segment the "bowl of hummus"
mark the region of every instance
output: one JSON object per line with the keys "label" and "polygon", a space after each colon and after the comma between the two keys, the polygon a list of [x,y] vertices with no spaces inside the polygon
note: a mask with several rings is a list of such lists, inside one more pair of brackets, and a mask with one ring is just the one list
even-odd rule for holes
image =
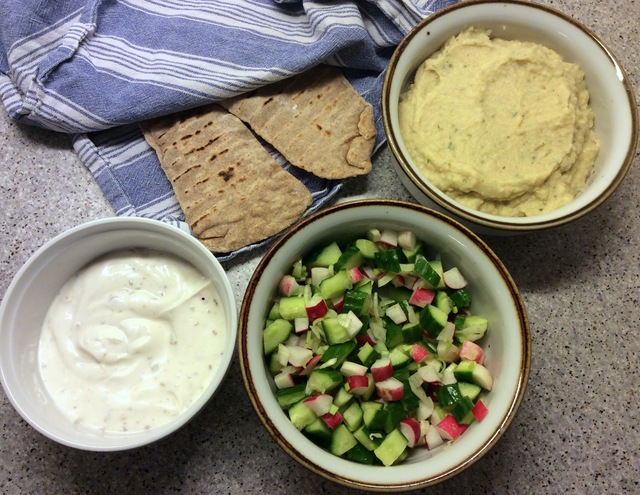
{"label": "bowl of hummus", "polygon": [[0,305],[0,376],[6,396],[25,421],[45,436],[63,445],[90,451],[118,451],[146,445],[174,433],[194,417],[219,389],[229,369],[235,349],[237,318],[235,298],[226,274],[216,258],[195,238],[173,226],[156,220],[141,218],[107,218],[80,225],[58,235],[36,251],[16,274]]}
{"label": "bowl of hummus", "polygon": [[638,138],[637,108],[631,84],[615,56],[588,28],[555,9],[527,2],[500,2],[479,0],[460,3],[442,10],[422,21],[402,40],[391,59],[383,84],[382,101],[383,123],[398,176],[417,201],[448,214],[478,233],[495,234],[523,233],[558,226],[584,216],[610,197],[624,178],[632,162]]}

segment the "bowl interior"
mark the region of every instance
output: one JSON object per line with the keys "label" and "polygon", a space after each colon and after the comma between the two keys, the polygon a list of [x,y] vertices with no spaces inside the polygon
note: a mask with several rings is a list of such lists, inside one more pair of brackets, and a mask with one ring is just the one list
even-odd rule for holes
{"label": "bowl interior", "polygon": [[[225,273],[213,255],[188,235],[169,225],[153,220],[137,218],[117,218],[95,221],[70,230],[55,238],[38,250],[19,271],[9,287],[0,307],[0,339],[4,343],[0,349],[0,371],[5,392],[16,409],[28,423],[47,436],[66,445],[89,450],[115,450],[134,447],[151,442],[167,435],[181,426],[203,406],[216,390],[226,374],[234,351],[237,323],[235,300]],[[37,351],[42,324],[50,303],[65,282],[78,270],[94,259],[108,252],[131,247],[154,249],[179,256],[192,264],[213,282],[225,306],[227,329],[224,357],[214,378],[200,398],[183,414],[173,422],[140,433],[99,435],[93,432],[75,427],[61,414],[49,396],[42,382],[38,369]]]}
{"label": "bowl interior", "polygon": [[[522,396],[529,365],[529,333],[524,308],[511,278],[492,252],[476,238],[477,244],[448,218],[419,206],[387,201],[348,203],[321,213],[281,239],[264,258],[249,285],[241,313],[240,332],[240,345],[245,385],[263,423],[281,446],[300,462],[320,474],[348,485],[364,487],[389,487],[433,483],[451,475],[475,461],[496,441],[508,423]],[[401,229],[411,229],[442,257],[444,263],[457,266],[467,275],[474,296],[473,311],[490,319],[490,330],[485,338],[487,366],[495,378],[495,388],[485,399],[491,414],[481,423],[474,424],[454,444],[430,452],[418,448],[402,465],[384,468],[360,465],[331,455],[308,440],[292,425],[274,397],[275,388],[263,357],[261,334],[266,315],[272,305],[278,280],[301,255],[330,240],[353,239],[357,233],[364,235],[369,227]]]}
{"label": "bowl interior", "polygon": [[[411,32],[399,47],[391,60],[383,93],[383,111],[386,115],[388,136],[391,148],[400,165],[414,180],[421,191],[441,206],[447,205],[465,218],[488,221],[493,224],[529,225],[550,222],[567,215],[572,217],[595,206],[615,189],[624,176],[632,161],[637,138],[637,118],[633,93],[630,84],[617,60],[604,44],[583,26],[560,13],[545,6],[519,2],[496,2],[472,1],[459,4],[435,14],[424,21]],[[489,28],[495,37],[539,43],[557,51],[566,61],[576,63],[583,69],[591,99],[590,103],[595,116],[595,131],[601,144],[595,167],[586,187],[573,202],[555,211],[535,216],[518,218],[504,217],[482,213],[453,201],[432,185],[428,179],[417,170],[404,144],[398,125],[398,103],[400,96],[411,82],[418,66],[432,54],[440,49],[446,40],[471,26]]]}

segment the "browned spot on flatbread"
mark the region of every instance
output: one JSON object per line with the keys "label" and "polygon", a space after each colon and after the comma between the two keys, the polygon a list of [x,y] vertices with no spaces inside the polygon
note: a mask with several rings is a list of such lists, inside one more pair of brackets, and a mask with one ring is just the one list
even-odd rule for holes
{"label": "browned spot on flatbread", "polygon": [[241,121],[218,105],[209,105],[199,109],[141,123],[145,137],[155,151],[176,195],[194,235],[212,251],[225,253],[262,240],[278,233],[301,217],[311,203],[311,195],[304,185],[278,165]]}
{"label": "browned spot on flatbread", "polygon": [[304,73],[222,102],[223,106],[246,123],[260,136],[275,147],[292,164],[320,177],[331,179],[337,179],[370,173],[371,167],[371,155],[375,141],[376,131],[373,118],[373,108],[354,89],[336,67],[321,65]]}

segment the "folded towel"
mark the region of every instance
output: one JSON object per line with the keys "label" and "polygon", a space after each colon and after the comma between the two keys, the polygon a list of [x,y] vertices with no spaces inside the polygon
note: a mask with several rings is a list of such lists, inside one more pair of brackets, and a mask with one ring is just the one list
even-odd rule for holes
{"label": "folded towel", "polygon": [[[72,134],[74,149],[95,178],[117,215],[143,216],[167,221],[188,230],[178,203],[154,153],[141,134],[137,122],[231,97],[304,71],[322,62],[339,66],[358,92],[374,107],[379,146],[383,140],[380,113],[380,92],[384,71],[395,46],[410,29],[425,16],[457,0],[336,0],[332,1],[276,0],[67,0],[63,2],[44,2],[37,0],[4,0],[0,5],[0,97],[11,119]],[[307,214],[324,205],[341,188],[341,182],[320,179],[298,170],[290,170],[310,189],[314,201]],[[257,245],[218,257],[224,261]],[[286,168],[290,167],[275,150],[269,150]]]}

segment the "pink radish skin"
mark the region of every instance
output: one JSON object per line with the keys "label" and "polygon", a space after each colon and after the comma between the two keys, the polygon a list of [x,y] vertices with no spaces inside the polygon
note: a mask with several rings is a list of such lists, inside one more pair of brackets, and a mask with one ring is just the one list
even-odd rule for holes
{"label": "pink radish skin", "polygon": [[332,305],[336,312],[340,313],[342,310],[344,303],[344,296],[340,296],[332,300]]}
{"label": "pink radish skin", "polygon": [[372,375],[375,382],[381,382],[390,378],[393,376],[394,369],[390,359],[388,358],[380,358],[371,365],[370,370]]}
{"label": "pink radish skin", "polygon": [[314,355],[306,364],[304,368],[300,373],[300,375],[305,376],[310,374],[315,368],[320,361],[321,361],[322,355],[318,354],[319,355]]}
{"label": "pink radish skin", "polygon": [[284,275],[281,279],[279,285],[279,289],[282,295],[287,296],[292,296],[300,294],[301,287],[294,277],[291,275]]}
{"label": "pink radish skin", "polygon": [[359,282],[365,278],[365,276],[362,272],[358,267],[354,267],[348,270],[348,272],[352,283],[354,284],[358,282]]}
{"label": "pink radish skin", "polygon": [[309,319],[308,317],[306,318],[295,318],[294,321],[294,332],[297,334],[301,334],[309,330]]}
{"label": "pink radish skin", "polygon": [[289,373],[280,373],[275,375],[274,379],[277,389],[281,389],[293,387],[295,383],[293,376]]}
{"label": "pink radish skin", "polygon": [[347,378],[347,391],[353,394],[357,395],[362,394],[368,390],[369,384],[369,378],[366,376],[354,375]]}
{"label": "pink radish skin", "polygon": [[356,340],[359,346],[363,346],[367,343],[372,346],[372,347],[376,345],[376,341],[375,340],[368,330],[367,331],[364,335],[356,335]]}
{"label": "pink radish skin", "polygon": [[411,358],[416,362],[421,362],[427,358],[430,354],[428,350],[422,346],[416,343],[411,348],[409,353]]}
{"label": "pink radish skin", "polygon": [[479,399],[474,406],[471,411],[473,415],[478,422],[480,422],[485,418],[488,413],[488,409],[481,399]]}
{"label": "pink radish skin", "polygon": [[443,420],[439,422],[436,426],[441,436],[446,440],[454,440],[460,436],[469,426],[463,424],[459,424],[452,415],[447,415]]}
{"label": "pink radish skin", "polygon": [[423,308],[432,302],[435,297],[435,291],[425,288],[415,287],[409,301],[410,304]]}
{"label": "pink radish skin", "polygon": [[325,423],[332,429],[335,429],[341,423],[343,418],[340,412],[337,412],[333,414],[327,413],[321,416],[320,416]]}
{"label": "pink radish skin", "polygon": [[407,447],[413,448],[418,442],[420,438],[420,434],[421,430],[420,423],[414,418],[409,417],[404,419],[399,422],[399,428],[402,434],[404,435],[408,442]]}
{"label": "pink radish skin", "polygon": [[310,322],[312,322],[319,318],[325,316],[328,311],[328,308],[325,300],[318,296],[317,300],[311,300],[309,305],[306,306],[306,311]]}
{"label": "pink radish skin", "polygon": [[467,360],[474,361],[478,364],[482,365],[484,362],[484,352],[482,348],[473,342],[469,341],[464,341],[460,349],[460,358]]}
{"label": "pink radish skin", "polygon": [[400,381],[395,378],[391,377],[383,381],[376,383],[376,391],[379,397],[384,400],[391,402],[392,401],[397,401],[402,399],[404,395],[404,386]]}
{"label": "pink radish skin", "polygon": [[288,361],[291,365],[299,367],[305,367],[310,360],[312,359],[313,355],[313,351],[304,347],[298,346],[287,346],[288,350],[289,350]]}
{"label": "pink radish skin", "polygon": [[322,416],[329,413],[333,400],[332,396],[328,394],[320,394],[304,399],[303,403],[311,409],[318,416]]}

